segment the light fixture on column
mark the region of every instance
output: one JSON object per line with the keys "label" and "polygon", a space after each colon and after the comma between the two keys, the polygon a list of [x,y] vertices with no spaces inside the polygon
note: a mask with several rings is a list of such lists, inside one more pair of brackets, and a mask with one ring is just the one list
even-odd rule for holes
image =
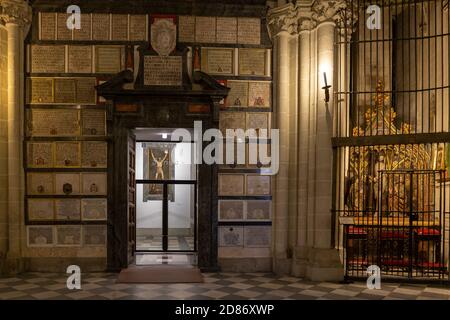
{"label": "light fixture on column", "polygon": [[327,78],[327,73],[325,72],[323,72],[324,82],[324,87],[321,88],[325,91],[325,101],[327,104],[330,100],[330,94],[329,90],[331,87],[331,85],[328,85]]}

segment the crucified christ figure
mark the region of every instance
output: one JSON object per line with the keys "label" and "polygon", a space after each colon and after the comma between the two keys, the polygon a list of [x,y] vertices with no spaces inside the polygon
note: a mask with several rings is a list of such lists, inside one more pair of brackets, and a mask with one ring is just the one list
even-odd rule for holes
{"label": "crucified christ figure", "polygon": [[156,169],[155,180],[159,180],[159,176],[161,180],[164,180],[164,176],[163,167],[164,161],[167,159],[168,155],[168,150],[166,150],[164,151],[165,155],[164,158],[159,157],[157,158],[156,159],[151,149],[151,154],[152,158],[156,165]]}

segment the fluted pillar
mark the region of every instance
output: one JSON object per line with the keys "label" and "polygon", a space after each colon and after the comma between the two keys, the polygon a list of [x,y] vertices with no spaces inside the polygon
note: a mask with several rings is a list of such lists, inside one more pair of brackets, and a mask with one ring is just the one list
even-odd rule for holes
{"label": "fluted pillar", "polygon": [[27,2],[22,0],[1,0],[0,5],[1,9],[0,18],[4,23],[7,31],[7,44],[8,48],[7,57],[7,76],[8,88],[7,111],[8,127],[7,131],[8,137],[8,159],[7,163],[8,169],[8,208],[7,213],[8,217],[7,221],[8,225],[8,249],[6,257],[6,270],[11,273],[19,272],[21,268],[21,244],[24,215],[23,209],[24,181],[22,146],[23,136],[23,119],[24,109],[22,97],[24,84],[23,73],[24,38],[31,21],[31,9]]}

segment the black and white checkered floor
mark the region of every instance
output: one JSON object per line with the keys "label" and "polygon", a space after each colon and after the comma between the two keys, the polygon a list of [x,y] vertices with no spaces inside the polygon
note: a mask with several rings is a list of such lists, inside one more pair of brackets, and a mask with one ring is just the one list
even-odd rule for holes
{"label": "black and white checkered floor", "polygon": [[109,273],[94,273],[82,275],[82,290],[69,290],[66,286],[67,276],[62,274],[42,273],[27,273],[14,277],[0,278],[0,300],[17,299],[84,299],[93,300],[104,299],[157,300],[183,299],[196,300],[223,299],[241,300],[250,299],[268,299],[272,300],[285,299],[303,300],[324,299],[417,299],[437,299],[450,300],[450,287],[435,285],[382,283],[382,290],[368,290],[365,282],[359,282],[348,284],[308,282],[297,278],[261,273],[204,273],[204,283],[194,284],[116,284],[117,274]]}

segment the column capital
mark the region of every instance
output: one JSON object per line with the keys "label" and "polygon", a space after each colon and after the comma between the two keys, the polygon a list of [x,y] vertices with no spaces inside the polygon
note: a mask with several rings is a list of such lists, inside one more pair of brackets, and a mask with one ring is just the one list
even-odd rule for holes
{"label": "column capital", "polygon": [[268,15],[268,26],[271,37],[273,37],[284,31],[290,34],[296,34],[298,29],[297,8],[292,3],[288,3],[288,4],[278,7],[269,10]]}
{"label": "column capital", "polygon": [[349,29],[353,30],[355,24],[358,18],[358,6],[355,1],[347,0],[315,0],[312,6],[312,16],[315,21],[319,24],[326,22],[333,22],[341,29]]}
{"label": "column capital", "polygon": [[31,22],[32,18],[32,11],[30,6],[27,0],[0,0],[0,19],[3,23],[8,24],[14,24],[18,25],[22,27],[28,26]]}

